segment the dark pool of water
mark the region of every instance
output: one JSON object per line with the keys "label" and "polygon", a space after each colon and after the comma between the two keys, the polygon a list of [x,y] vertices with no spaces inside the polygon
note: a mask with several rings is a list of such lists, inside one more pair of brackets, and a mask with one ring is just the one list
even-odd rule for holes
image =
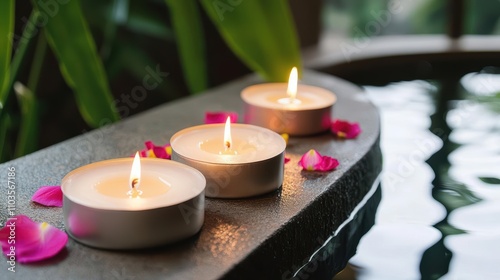
{"label": "dark pool of water", "polygon": [[380,109],[382,128],[381,143],[384,159],[382,179],[382,199],[377,211],[375,224],[361,240],[355,256],[351,259],[347,268],[336,279],[500,279],[500,75],[472,73],[456,81],[416,81],[395,83],[382,87],[367,86],[366,90],[372,100]]}

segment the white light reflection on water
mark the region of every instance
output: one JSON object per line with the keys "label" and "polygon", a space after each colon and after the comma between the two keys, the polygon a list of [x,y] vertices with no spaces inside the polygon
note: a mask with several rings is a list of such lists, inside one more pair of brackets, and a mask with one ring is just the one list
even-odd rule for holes
{"label": "white light reflection on water", "polygon": [[435,135],[429,132],[431,122],[429,116],[435,111],[432,99],[433,85],[420,81],[393,84],[386,87],[366,87],[368,95],[380,109],[382,126],[381,145],[384,157],[384,162],[382,180],[382,198],[377,213],[375,225],[363,238],[358,247],[357,253],[349,263],[360,268],[357,277],[361,279],[392,279],[396,276],[400,279],[419,279],[419,265],[423,251],[438,241],[441,237],[441,233],[431,226],[445,217],[446,212],[443,206],[432,198],[432,181],[434,177],[433,171],[425,162],[430,156],[442,147],[442,141]]}
{"label": "white light reflection on water", "polygon": [[396,223],[390,224],[386,224],[374,226],[370,231],[361,241],[358,247],[358,254],[350,263],[363,268],[358,271],[357,279],[378,279],[382,280],[391,279],[419,279],[420,274],[418,264],[424,250],[436,242],[441,238],[440,232],[434,228],[423,225],[413,224]]}
{"label": "white light reflection on water", "polygon": [[470,91],[466,97],[472,100],[459,100],[448,114],[447,122],[453,129],[450,139],[456,143],[463,144],[449,155],[450,166],[449,173],[450,178],[463,184],[483,201],[456,209],[449,214],[448,223],[467,232],[465,234],[449,236],[445,239],[445,244],[453,253],[449,272],[441,279],[500,279],[500,252],[500,184],[492,184],[484,181],[479,178],[500,178],[500,114],[490,109],[493,102],[499,103],[500,99],[478,100],[474,96],[491,95],[500,91],[500,75],[488,74],[468,74],[462,80],[462,85]]}
{"label": "white light reflection on water", "polygon": [[[491,105],[476,97],[492,96],[492,89],[500,90],[497,84],[500,76],[483,76],[475,74],[466,76],[461,82],[466,89],[477,91],[468,95],[472,100],[455,100],[448,103],[449,108],[446,123],[452,131],[448,140],[460,145],[447,147],[452,151],[448,154],[449,168],[442,173],[439,181],[446,185],[438,186],[441,204],[432,197],[434,171],[425,161],[443,147],[444,131],[430,131],[431,123],[430,116],[435,112],[434,101],[436,90],[431,83],[420,81],[394,83],[384,87],[366,87],[370,99],[380,108],[382,126],[381,145],[384,158],[382,181],[382,198],[378,210],[375,225],[361,240],[356,254],[350,261],[350,268],[355,270],[357,279],[420,279],[422,266],[433,262],[433,253],[445,254],[447,248],[451,253],[451,260],[434,264],[446,266],[435,270],[446,273],[439,279],[500,279],[500,200],[500,184],[495,184],[495,178],[500,178],[500,114],[491,110]],[[437,243],[444,235],[443,248]],[[474,85],[478,80],[483,84],[479,87]],[[491,85],[485,83],[492,80],[497,81]],[[494,178],[489,181],[479,178]],[[447,212],[444,203],[448,209],[449,215],[446,219]]]}
{"label": "white light reflection on water", "polygon": [[488,95],[492,95],[500,92],[500,75],[491,73],[471,73],[464,76],[461,81],[462,86],[470,93],[481,96]]}
{"label": "white light reflection on water", "polygon": [[500,245],[500,234],[493,235],[477,234],[469,234],[449,236],[445,239],[445,244],[454,254],[450,264],[450,271],[440,279],[444,280],[479,279],[500,279],[499,259]]}

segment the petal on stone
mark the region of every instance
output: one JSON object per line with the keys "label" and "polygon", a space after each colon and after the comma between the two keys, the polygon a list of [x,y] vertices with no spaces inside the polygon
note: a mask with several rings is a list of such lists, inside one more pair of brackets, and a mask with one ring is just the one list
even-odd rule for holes
{"label": "petal on stone", "polygon": [[327,156],[323,156],[322,162],[318,165],[316,170],[321,171],[329,171],[335,169],[339,164],[338,160],[334,158]]}
{"label": "petal on stone", "polygon": [[312,171],[316,170],[317,165],[321,163],[322,159],[322,156],[316,150],[312,149],[311,149],[302,156],[299,162],[303,169],[310,171]]}
{"label": "petal on stone", "polygon": [[284,164],[288,163],[291,159],[285,156],[284,159]]}
{"label": "petal on stone", "polygon": [[357,137],[362,131],[359,124],[355,122],[351,123],[347,121],[338,119],[335,119],[332,123],[331,128],[331,132],[335,135],[340,138],[352,139]]}
{"label": "petal on stone", "polygon": [[[26,263],[40,261],[54,256],[64,248],[67,242],[68,238],[67,234],[47,223],[38,223],[23,215],[19,215],[7,220],[6,225],[0,231],[0,241],[3,253],[9,258],[14,254],[16,260],[22,263]],[[9,244],[9,240],[15,240],[15,245]]]}
{"label": "petal on stone", "polygon": [[32,197],[32,201],[42,205],[47,206],[62,207],[63,205],[63,194],[60,186],[44,186],[40,188],[39,188]]}
{"label": "petal on stone", "polygon": [[339,164],[338,160],[332,157],[322,155],[318,152],[313,149],[311,149],[301,157],[301,159],[299,162],[303,169],[309,171],[329,171],[335,169]]}
{"label": "petal on stone", "polygon": [[171,149],[170,144],[162,145],[164,146],[159,146],[155,145],[152,141],[147,141],[144,143],[146,147],[147,148],[140,151],[139,152],[141,157],[157,158],[164,159],[171,159],[172,150]]}

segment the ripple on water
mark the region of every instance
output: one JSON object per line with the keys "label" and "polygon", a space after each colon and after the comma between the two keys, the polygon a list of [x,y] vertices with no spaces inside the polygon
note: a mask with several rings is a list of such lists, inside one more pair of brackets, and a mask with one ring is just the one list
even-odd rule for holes
{"label": "ripple on water", "polygon": [[[458,92],[439,109],[438,116],[446,116],[445,123],[438,119],[433,125],[431,117],[435,112],[438,89],[433,83],[418,81],[394,83],[383,87],[365,87],[370,98],[380,109],[382,129],[381,143],[384,159],[382,179],[382,199],[379,206],[375,225],[361,240],[356,254],[350,261],[359,279],[421,279],[421,271],[442,273],[441,279],[500,279],[500,194],[500,127],[500,114],[491,103],[500,104],[500,75],[483,75],[478,73],[467,75],[460,81],[467,93]],[[436,133],[450,131],[449,135]],[[460,95],[468,100],[459,99]]]}

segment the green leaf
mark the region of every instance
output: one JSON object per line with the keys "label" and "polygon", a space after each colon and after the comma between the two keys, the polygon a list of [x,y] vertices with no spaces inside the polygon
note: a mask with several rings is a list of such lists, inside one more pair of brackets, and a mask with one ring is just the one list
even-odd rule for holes
{"label": "green leaf", "polygon": [[500,185],[500,180],[499,178],[491,177],[479,177],[479,179],[485,183],[489,184],[493,184]]}
{"label": "green leaf", "polygon": [[[26,57],[27,50],[34,38],[36,38],[35,34],[36,30],[31,28],[24,29],[21,37],[17,37],[15,34],[14,43],[15,46],[17,42],[16,50],[10,64],[9,73],[10,71],[8,82],[2,97],[2,92],[0,92],[0,104],[4,107],[0,106],[0,119],[4,120],[4,119],[8,118],[7,113],[5,109],[9,107],[10,92],[13,92],[12,89],[14,83],[18,76],[21,67]],[[38,19],[38,12],[33,11],[30,15],[28,22],[36,23]],[[0,153],[0,157],[6,158],[6,152],[3,154]],[[5,151],[6,147],[2,150]]]}
{"label": "green leaf", "polygon": [[48,42],[55,54],[60,64],[61,73],[68,84],[74,91],[78,107],[83,118],[90,126],[97,127],[111,121],[115,121],[119,119],[117,111],[114,105],[111,93],[103,65],[97,54],[95,43],[90,33],[86,22],[82,14],[79,1],[68,1],[67,3],[61,4],[54,2],[54,6],[50,9],[45,8],[41,9],[40,5],[41,1],[34,0],[32,4],[48,18],[45,26],[45,30]]}
{"label": "green leaf", "polygon": [[14,24],[14,0],[2,0],[0,3],[0,110],[5,102],[9,88],[8,89],[9,77],[9,72],[10,62],[12,54],[12,44]]}
{"label": "green leaf", "polygon": [[39,126],[38,125],[38,110],[36,98],[34,93],[36,92],[40,76],[43,66],[43,62],[46,54],[47,44],[45,34],[41,34],[38,39],[30,71],[28,83],[28,88],[18,82],[13,85],[21,110],[21,122],[19,126],[19,132],[15,148],[14,157],[19,157],[27,154],[36,151],[37,147]]}
{"label": "green leaf", "polygon": [[10,127],[10,115],[6,113],[0,116],[0,163],[1,163],[9,159],[11,157],[7,154],[9,151],[9,141],[7,140],[8,136],[8,132]]}
{"label": "green leaf", "polygon": [[188,87],[193,94],[204,90],[208,87],[204,39],[199,10],[196,4],[196,0],[165,0],[170,10],[172,22],[178,50],[182,64],[184,74]]}
{"label": "green leaf", "polygon": [[226,42],[240,59],[252,69],[260,74],[268,81],[283,82],[288,80],[289,73],[293,66],[297,66],[301,74],[301,64],[298,40],[287,1],[283,0],[254,0],[248,1],[238,0],[234,1],[216,0],[200,0],[204,8]]}
{"label": "green leaf", "polygon": [[18,98],[19,103],[21,108],[21,122],[19,130],[19,134],[14,155],[15,157],[19,157],[32,152],[36,151],[37,138],[38,132],[38,116],[37,111],[36,100],[34,95],[32,91],[17,81],[14,85],[14,89]]}

